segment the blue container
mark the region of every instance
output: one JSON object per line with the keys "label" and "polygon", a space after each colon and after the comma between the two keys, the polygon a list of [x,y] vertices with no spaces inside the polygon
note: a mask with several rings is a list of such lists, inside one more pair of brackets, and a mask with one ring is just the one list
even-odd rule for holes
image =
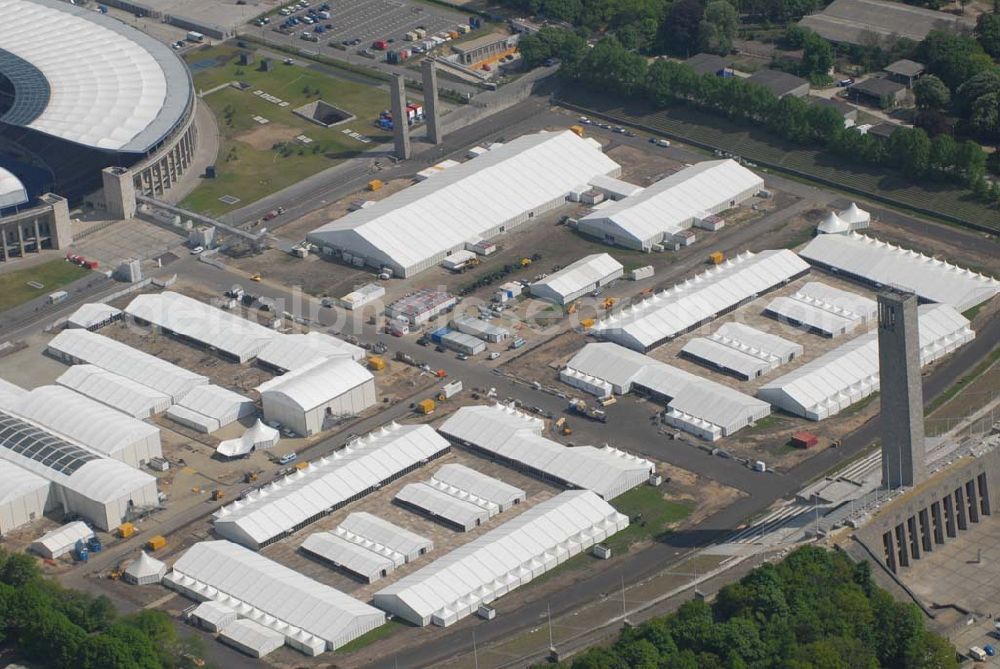
{"label": "blue container", "polygon": [[440,344],[443,337],[450,333],[452,330],[447,327],[443,327],[429,334],[432,343]]}

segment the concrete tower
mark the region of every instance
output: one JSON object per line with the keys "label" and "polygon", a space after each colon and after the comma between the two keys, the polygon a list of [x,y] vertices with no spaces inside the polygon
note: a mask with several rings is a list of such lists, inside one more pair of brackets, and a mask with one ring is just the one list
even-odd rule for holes
{"label": "concrete tower", "polygon": [[878,295],[878,328],[883,482],[888,488],[917,485],[925,478],[925,448],[918,323],[918,301],[915,294],[891,288]]}
{"label": "concrete tower", "polygon": [[394,145],[396,158],[404,160],[411,158],[411,150],[406,106],[405,83],[404,75],[396,73],[391,84],[391,110],[393,118]]}
{"label": "concrete tower", "polygon": [[102,170],[102,178],[104,190],[105,207],[110,215],[118,219],[129,219],[135,216],[137,206],[135,188],[131,171],[125,168],[117,167],[107,167]]}
{"label": "concrete tower", "polygon": [[441,126],[440,128],[436,66],[435,61],[428,57],[422,63],[422,78],[424,97],[424,108],[427,131],[427,140],[436,145],[440,143],[443,137]]}

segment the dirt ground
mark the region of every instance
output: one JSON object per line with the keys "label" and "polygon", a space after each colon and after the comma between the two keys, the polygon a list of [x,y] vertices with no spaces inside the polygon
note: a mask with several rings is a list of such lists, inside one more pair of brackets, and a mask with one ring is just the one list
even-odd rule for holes
{"label": "dirt ground", "polygon": [[273,121],[267,124],[259,126],[249,131],[237,135],[234,139],[245,143],[257,150],[269,150],[276,144],[292,140],[302,132],[299,130]]}
{"label": "dirt ground", "polygon": [[622,173],[620,179],[645,187],[683,168],[684,164],[678,161],[668,158],[665,154],[652,151],[645,151],[626,145],[616,145],[606,151],[608,156],[622,166]]}
{"label": "dirt ground", "polygon": [[[371,191],[366,188],[352,193],[345,197],[324,207],[315,210],[292,222],[277,228],[277,232],[283,237],[290,239],[304,239],[307,234],[314,229],[348,214],[350,205],[356,201],[378,201],[384,199],[397,192],[416,183],[413,179],[401,178],[383,182],[383,186],[379,190]],[[378,179],[378,174],[373,174],[371,179]]]}

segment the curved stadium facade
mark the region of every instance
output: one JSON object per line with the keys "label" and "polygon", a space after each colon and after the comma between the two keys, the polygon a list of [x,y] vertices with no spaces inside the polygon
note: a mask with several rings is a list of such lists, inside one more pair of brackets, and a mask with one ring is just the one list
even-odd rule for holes
{"label": "curved stadium facade", "polygon": [[[156,196],[170,188],[191,163],[195,144],[193,117],[195,97],[188,69],[168,46],[113,18],[57,0],[0,0],[0,113],[0,174],[6,174],[8,192],[22,191],[27,199],[22,203],[0,197],[0,209],[9,214],[12,206],[30,206],[42,193],[55,193],[74,204],[100,188],[105,167],[125,168],[117,173],[130,175],[136,192]],[[22,182],[19,190],[11,178]]]}

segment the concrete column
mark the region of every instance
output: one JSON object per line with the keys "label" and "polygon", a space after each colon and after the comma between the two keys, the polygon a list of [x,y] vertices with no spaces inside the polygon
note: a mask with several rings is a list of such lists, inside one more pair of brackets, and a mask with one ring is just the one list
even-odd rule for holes
{"label": "concrete column", "polygon": [[948,495],[941,500],[943,501],[945,517],[945,525],[947,536],[954,539],[957,535],[956,522],[954,506],[954,502],[951,495]]}
{"label": "concrete column", "polygon": [[944,522],[941,510],[941,506],[940,502],[935,502],[931,504],[931,515],[933,526],[934,542],[938,544],[944,544]]}
{"label": "concrete column", "polygon": [[913,559],[916,560],[920,559],[921,555],[920,540],[916,517],[911,515],[906,522],[906,528],[909,541],[910,551]]}
{"label": "concrete column", "polygon": [[40,252],[42,249],[40,228],[38,219],[36,218],[33,222],[35,238],[36,252]]}
{"label": "concrete column", "polygon": [[443,133],[440,125],[436,66],[435,62],[429,57],[422,62],[422,80],[423,86],[425,119],[427,130],[427,138],[430,143],[436,145],[442,141]]}
{"label": "concrete column", "polygon": [[898,561],[900,567],[909,567],[909,559],[905,529],[903,524],[898,524],[895,529],[896,546],[898,553]]}
{"label": "concrete column", "polygon": [[966,497],[970,522],[979,523],[979,504],[974,480],[969,480],[965,485]]}
{"label": "concrete column", "polygon": [[129,219],[135,217],[137,206],[134,186],[131,173],[128,169],[119,167],[109,167],[102,170],[102,177],[104,190],[105,206],[109,214],[119,219]]}
{"label": "concrete column", "polygon": [[17,226],[18,246],[19,246],[20,257],[24,258],[26,254],[25,242],[24,239],[23,226],[19,223]]}
{"label": "concrete column", "polygon": [[7,230],[0,227],[0,260],[3,260],[4,262],[8,261],[7,238]]}
{"label": "concrete column", "polygon": [[988,486],[988,481],[986,473],[980,473],[977,478],[982,515],[987,516],[991,515],[991,509]]}
{"label": "concrete column", "polygon": [[968,524],[966,506],[963,489],[960,487],[954,490],[954,504],[958,527],[961,530],[968,530]]}
{"label": "concrete column", "polygon": [[933,548],[932,530],[929,510],[925,508],[919,511],[918,517],[921,541],[922,548],[926,552],[931,552]]}
{"label": "concrete column", "polygon": [[396,157],[401,160],[408,160],[411,156],[411,150],[405,98],[405,79],[403,75],[396,73],[390,85],[391,91],[391,108],[393,119],[394,148]]}
{"label": "concrete column", "polygon": [[885,553],[887,566],[891,572],[895,573],[897,569],[896,551],[895,550],[892,532],[890,531],[882,534],[883,545]]}

